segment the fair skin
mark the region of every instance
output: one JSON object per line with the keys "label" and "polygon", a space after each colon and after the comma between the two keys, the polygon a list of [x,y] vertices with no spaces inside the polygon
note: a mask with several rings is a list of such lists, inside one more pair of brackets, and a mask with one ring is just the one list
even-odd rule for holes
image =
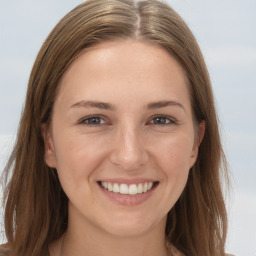
{"label": "fair skin", "polygon": [[[69,199],[69,213],[68,228],[63,241],[59,240],[50,246],[50,256],[90,255],[132,256],[167,256],[168,252],[165,243],[165,227],[167,214],[178,199],[184,188],[190,169],[196,161],[199,143],[204,134],[204,123],[196,125],[193,118],[186,77],[181,67],[170,54],[160,47],[148,43],[130,40],[122,40],[100,43],[88,49],[71,64],[60,81],[60,89],[56,98],[50,128],[43,126],[46,150],[45,157],[47,165],[56,169],[62,186]],[[124,194],[112,190],[114,186],[120,189]]]}

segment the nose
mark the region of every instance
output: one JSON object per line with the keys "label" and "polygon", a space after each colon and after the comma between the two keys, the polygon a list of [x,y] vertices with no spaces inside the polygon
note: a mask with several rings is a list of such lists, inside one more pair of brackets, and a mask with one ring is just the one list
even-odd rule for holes
{"label": "nose", "polygon": [[110,158],[111,162],[116,165],[125,170],[137,170],[147,163],[149,157],[144,145],[142,136],[140,131],[132,126],[126,125],[126,126],[118,130],[116,135],[113,141],[113,149],[111,153]]}

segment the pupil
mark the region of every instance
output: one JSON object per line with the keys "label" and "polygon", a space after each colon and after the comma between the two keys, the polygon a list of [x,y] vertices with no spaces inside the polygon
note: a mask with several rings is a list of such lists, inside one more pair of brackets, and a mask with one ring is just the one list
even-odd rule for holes
{"label": "pupil", "polygon": [[92,117],[90,121],[90,123],[95,124],[95,123],[99,123],[99,118],[97,117]]}
{"label": "pupil", "polygon": [[165,118],[163,117],[157,117],[156,119],[156,123],[162,123],[160,124],[165,123]]}

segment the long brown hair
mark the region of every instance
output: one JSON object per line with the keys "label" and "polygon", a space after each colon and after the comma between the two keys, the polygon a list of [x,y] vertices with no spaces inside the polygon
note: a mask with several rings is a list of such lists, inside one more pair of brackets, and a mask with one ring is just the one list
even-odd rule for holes
{"label": "long brown hair", "polygon": [[60,237],[66,231],[68,213],[67,208],[68,200],[61,187],[55,170],[48,167],[44,160],[44,143],[40,130],[41,123],[50,124],[53,105],[58,91],[58,83],[63,73],[73,60],[88,47],[101,41],[128,38],[145,41],[160,45],[166,49],[182,66],[186,73],[189,83],[189,88],[192,107],[196,122],[205,121],[206,125],[205,135],[200,147],[197,161],[191,170],[186,187],[176,204],[169,212],[166,227],[166,238],[186,255],[223,256],[227,229],[227,219],[221,186],[223,174],[225,170],[225,159],[222,149],[210,80],[204,60],[195,38],[185,23],[173,9],[161,1],[153,0],[139,1],[135,3],[131,0],[89,0],[75,8],[62,19],[52,31],[44,43],[37,57],[30,76],[25,104],[19,127],[16,144],[4,172],[7,185],[5,191],[5,231],[11,255],[28,256],[34,256],[43,255],[49,244]]}

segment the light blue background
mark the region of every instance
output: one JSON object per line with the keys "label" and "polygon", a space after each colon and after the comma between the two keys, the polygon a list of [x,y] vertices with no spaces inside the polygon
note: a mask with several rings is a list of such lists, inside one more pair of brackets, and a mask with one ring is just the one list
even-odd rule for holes
{"label": "light blue background", "polygon": [[[221,124],[223,142],[232,174],[233,189],[230,197],[227,197],[227,204],[230,218],[227,251],[238,256],[256,256],[256,250],[256,105],[256,1],[252,0],[170,0],[168,1],[185,20],[194,33],[205,56],[211,77]],[[16,132],[24,100],[28,78],[37,53],[49,32],[62,16],[82,1],[74,0],[25,0],[21,1],[15,0],[0,0],[0,166],[2,170]]]}

